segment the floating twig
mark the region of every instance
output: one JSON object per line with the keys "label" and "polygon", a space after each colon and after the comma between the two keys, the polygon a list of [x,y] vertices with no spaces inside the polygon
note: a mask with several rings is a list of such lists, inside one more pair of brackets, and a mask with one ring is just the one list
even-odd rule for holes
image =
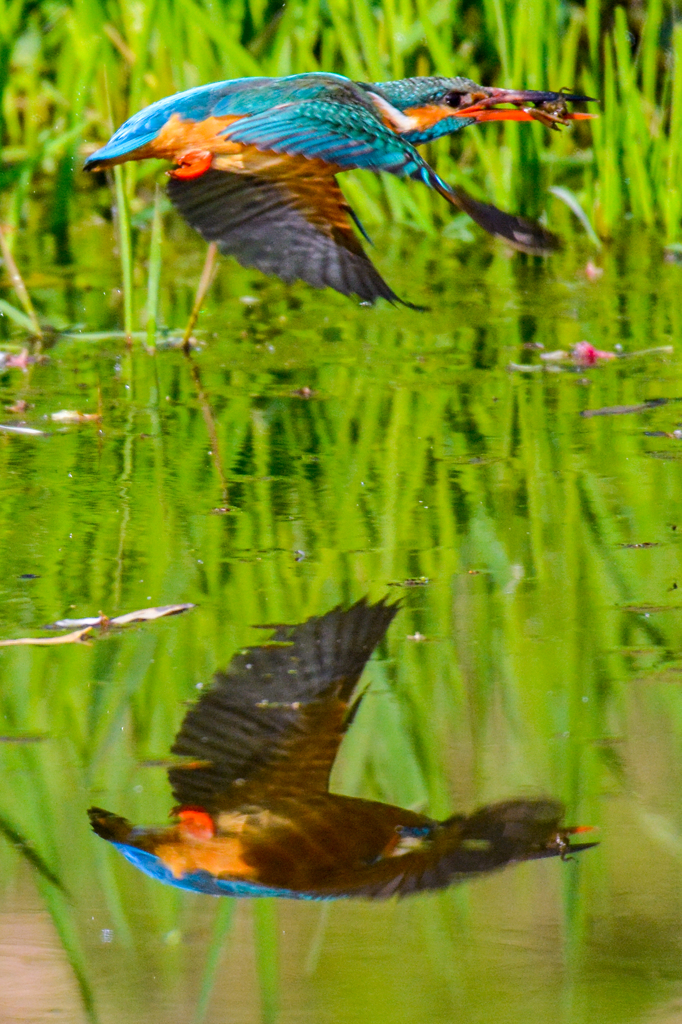
{"label": "floating twig", "polygon": [[89,628],[98,627],[103,629],[112,626],[123,626],[142,621],[154,621],[158,619],[182,613],[195,607],[192,603],[184,603],[145,608],[114,617],[110,617],[101,612],[98,616],[78,619],[62,619],[42,627],[46,629],[54,629],[78,627],[85,627]]}
{"label": "floating twig", "polygon": [[72,632],[56,637],[29,637],[0,641],[0,646],[49,646],[78,643],[95,628],[99,628],[103,631],[112,626],[116,627],[125,626],[138,622],[150,621],[184,612],[193,608],[195,604],[186,603],[163,606],[159,606],[142,609],[111,618],[101,612],[98,616],[79,619],[62,619],[41,628],[46,629],[57,629],[70,628]]}
{"label": "floating twig", "polygon": [[74,631],[57,637],[27,637],[0,641],[0,647],[19,646],[50,646],[77,643],[81,642],[85,636],[92,631],[92,626]]}

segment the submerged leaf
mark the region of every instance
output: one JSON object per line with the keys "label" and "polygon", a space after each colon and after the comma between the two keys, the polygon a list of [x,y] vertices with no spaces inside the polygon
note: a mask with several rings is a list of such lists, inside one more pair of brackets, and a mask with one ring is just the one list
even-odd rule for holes
{"label": "submerged leaf", "polygon": [[25,330],[31,333],[33,332],[33,325],[28,316],[5,300],[0,299],[0,316],[7,316]]}
{"label": "submerged leaf", "polygon": [[177,614],[190,610],[196,606],[191,603],[166,605],[143,609],[112,618],[108,621],[110,625],[125,625],[131,623],[142,621],[152,621],[160,618]]}
{"label": "submerged leaf", "polygon": [[667,399],[663,398],[659,398],[635,405],[622,405],[584,410],[580,414],[582,418],[591,418],[596,416],[615,415],[642,412],[666,404]]}
{"label": "submerged leaf", "polygon": [[74,424],[95,421],[101,421],[101,413],[84,414],[76,410],[68,410],[64,409],[51,414],[50,419],[55,422]]}
{"label": "submerged leaf", "polygon": [[510,372],[515,372],[530,373],[537,372],[543,369],[542,365],[538,364],[518,364],[511,362],[507,365],[507,370]]}
{"label": "submerged leaf", "polygon": [[48,436],[46,432],[23,425],[11,424],[0,424],[0,431],[27,436]]}
{"label": "submerged leaf", "polygon": [[651,613],[682,610],[682,605],[652,605],[645,604],[641,605],[621,605],[620,608],[623,611],[639,614],[648,615]]}
{"label": "submerged leaf", "polygon": [[48,734],[42,733],[23,733],[25,734],[7,735],[0,735],[0,743],[14,743],[23,744],[41,742],[50,738]]}

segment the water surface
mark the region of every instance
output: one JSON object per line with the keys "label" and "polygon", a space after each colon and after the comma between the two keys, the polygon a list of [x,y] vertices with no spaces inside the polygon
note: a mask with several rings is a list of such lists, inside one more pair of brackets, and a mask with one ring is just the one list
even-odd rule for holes
{"label": "water surface", "polygon": [[[128,350],[121,339],[51,338],[42,362],[0,374],[0,423],[38,428],[44,437],[0,431],[0,636],[39,635],[53,621],[187,601],[197,606],[183,615],[95,635],[87,646],[0,648],[0,825],[38,856],[43,873],[8,839],[0,839],[0,1020],[133,1022],[256,1021],[504,1024],[675,1021],[682,1011],[682,568],[680,557],[682,366],[680,362],[682,266],[666,262],[657,240],[634,235],[596,257],[605,273],[590,281],[583,268],[596,255],[576,242],[548,265],[452,240],[388,234],[378,240],[382,271],[402,295],[432,307],[425,315],[386,306],[366,310],[333,294],[282,285],[224,262],[201,317],[195,352]],[[142,764],[165,756],[191,697],[243,646],[264,639],[258,624],[299,621],[364,595],[402,597],[403,608],[364,675],[371,689],[341,752],[334,789],[445,815],[508,797],[548,795],[565,801],[570,822],[598,825],[601,845],[574,862],[528,863],[460,888],[388,904],[221,900],[173,891],[139,874],[89,831],[85,810],[94,802],[140,822],[164,821],[171,801],[164,769]],[[38,231],[22,240],[17,253],[42,316],[59,330],[102,332],[120,328],[119,273],[107,225],[93,213],[78,223],[71,266],[53,266],[49,239]],[[183,326],[205,251],[201,241],[170,221],[161,304],[165,326]],[[508,368],[584,341],[621,355],[595,367],[522,372]],[[140,230],[136,304],[144,306],[146,227]],[[101,414],[101,420],[68,425],[49,418],[62,409]],[[651,403],[636,412],[583,417],[582,411]],[[642,349],[673,345],[673,352],[636,357]],[[3,344],[22,344],[2,320]]]}

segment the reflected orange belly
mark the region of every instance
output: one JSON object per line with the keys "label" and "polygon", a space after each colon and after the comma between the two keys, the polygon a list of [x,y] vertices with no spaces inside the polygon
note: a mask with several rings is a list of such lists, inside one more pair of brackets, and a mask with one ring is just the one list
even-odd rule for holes
{"label": "reflected orange belly", "polygon": [[203,870],[215,876],[249,880],[256,880],[256,870],[245,863],[243,859],[243,844],[239,838],[225,837],[211,839],[201,842],[169,842],[160,845],[153,851],[177,879],[195,871]]}

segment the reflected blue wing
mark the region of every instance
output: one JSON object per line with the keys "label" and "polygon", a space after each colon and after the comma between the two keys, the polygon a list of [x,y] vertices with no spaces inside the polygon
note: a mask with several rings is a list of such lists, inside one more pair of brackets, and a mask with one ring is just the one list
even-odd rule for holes
{"label": "reflected blue wing", "polygon": [[148,876],[162,882],[184,890],[216,896],[282,897],[293,899],[318,900],[329,900],[341,897],[336,895],[317,895],[232,880],[224,879],[214,876],[203,870],[189,872],[177,878],[155,854],[130,845],[115,842],[111,843],[124,857],[129,862]]}

